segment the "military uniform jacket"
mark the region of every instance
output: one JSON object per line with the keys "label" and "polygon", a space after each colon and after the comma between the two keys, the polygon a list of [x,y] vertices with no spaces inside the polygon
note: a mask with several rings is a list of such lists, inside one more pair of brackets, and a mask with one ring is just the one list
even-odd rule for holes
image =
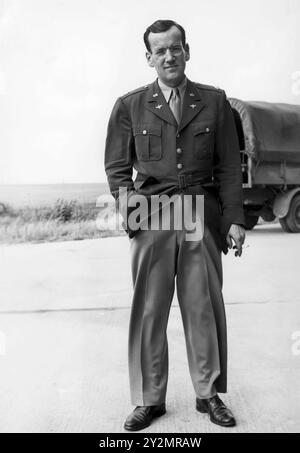
{"label": "military uniform jacket", "polygon": [[[242,178],[239,145],[232,110],[223,90],[187,80],[187,84],[183,104],[181,121],[178,125],[156,81],[153,83],[135,90],[117,99],[109,120],[105,151],[105,168],[111,193],[117,200],[120,187],[127,187],[129,194],[138,193],[148,196],[159,194],[173,194],[179,192],[204,194],[205,204],[205,223],[212,231],[221,249],[227,254],[226,236],[232,223],[244,224],[242,193]],[[138,172],[134,181],[132,180],[133,168]],[[131,238],[137,231],[127,230]]]}

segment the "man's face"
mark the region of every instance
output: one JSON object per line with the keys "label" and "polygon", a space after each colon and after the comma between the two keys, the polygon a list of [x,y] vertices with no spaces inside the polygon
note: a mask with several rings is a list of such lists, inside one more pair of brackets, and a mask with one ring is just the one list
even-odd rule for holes
{"label": "man's face", "polygon": [[146,51],[146,56],[149,66],[154,67],[156,70],[160,80],[167,85],[173,87],[178,85],[183,80],[186,63],[189,59],[189,47],[187,43],[184,49],[182,43],[182,39],[180,30],[176,26],[172,26],[169,30],[159,33],[150,33],[148,37],[151,49],[151,53]]}

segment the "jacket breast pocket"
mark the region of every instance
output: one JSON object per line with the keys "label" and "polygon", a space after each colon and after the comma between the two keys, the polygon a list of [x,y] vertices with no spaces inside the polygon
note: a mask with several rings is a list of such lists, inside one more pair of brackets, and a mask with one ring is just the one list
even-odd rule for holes
{"label": "jacket breast pocket", "polygon": [[202,123],[198,123],[192,124],[193,140],[193,147],[194,155],[196,159],[203,160],[210,160],[212,159],[215,141],[215,125],[210,122],[204,122]]}
{"label": "jacket breast pocket", "polygon": [[162,156],[162,144],[161,129],[161,125],[138,124],[133,126],[133,134],[134,136],[136,153],[138,160],[145,161],[153,161],[160,160]]}

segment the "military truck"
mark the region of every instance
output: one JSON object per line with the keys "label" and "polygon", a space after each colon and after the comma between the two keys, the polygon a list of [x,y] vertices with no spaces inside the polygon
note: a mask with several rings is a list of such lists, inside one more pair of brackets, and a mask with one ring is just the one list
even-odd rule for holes
{"label": "military truck", "polygon": [[235,120],[239,141],[243,179],[244,205],[246,224],[246,229],[250,230],[255,227],[260,216],[266,221],[271,221],[278,218],[283,230],[292,233],[300,233],[300,105],[293,105],[281,103],[274,103],[250,101],[244,101],[229,97]]}

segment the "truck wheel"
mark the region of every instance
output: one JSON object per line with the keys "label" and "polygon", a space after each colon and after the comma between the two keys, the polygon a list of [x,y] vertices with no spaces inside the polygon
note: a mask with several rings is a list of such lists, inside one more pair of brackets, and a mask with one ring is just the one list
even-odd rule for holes
{"label": "truck wheel", "polygon": [[280,218],[279,221],[283,231],[287,232],[291,232],[291,231],[288,226],[286,221],[286,217],[282,218]]}
{"label": "truck wheel", "polygon": [[248,230],[252,230],[257,224],[259,217],[260,216],[249,215],[249,214],[245,212],[245,229]]}
{"label": "truck wheel", "polygon": [[280,218],[280,223],[284,231],[294,233],[300,233],[300,194],[298,194],[292,199],[289,210],[287,216],[281,219]]}

